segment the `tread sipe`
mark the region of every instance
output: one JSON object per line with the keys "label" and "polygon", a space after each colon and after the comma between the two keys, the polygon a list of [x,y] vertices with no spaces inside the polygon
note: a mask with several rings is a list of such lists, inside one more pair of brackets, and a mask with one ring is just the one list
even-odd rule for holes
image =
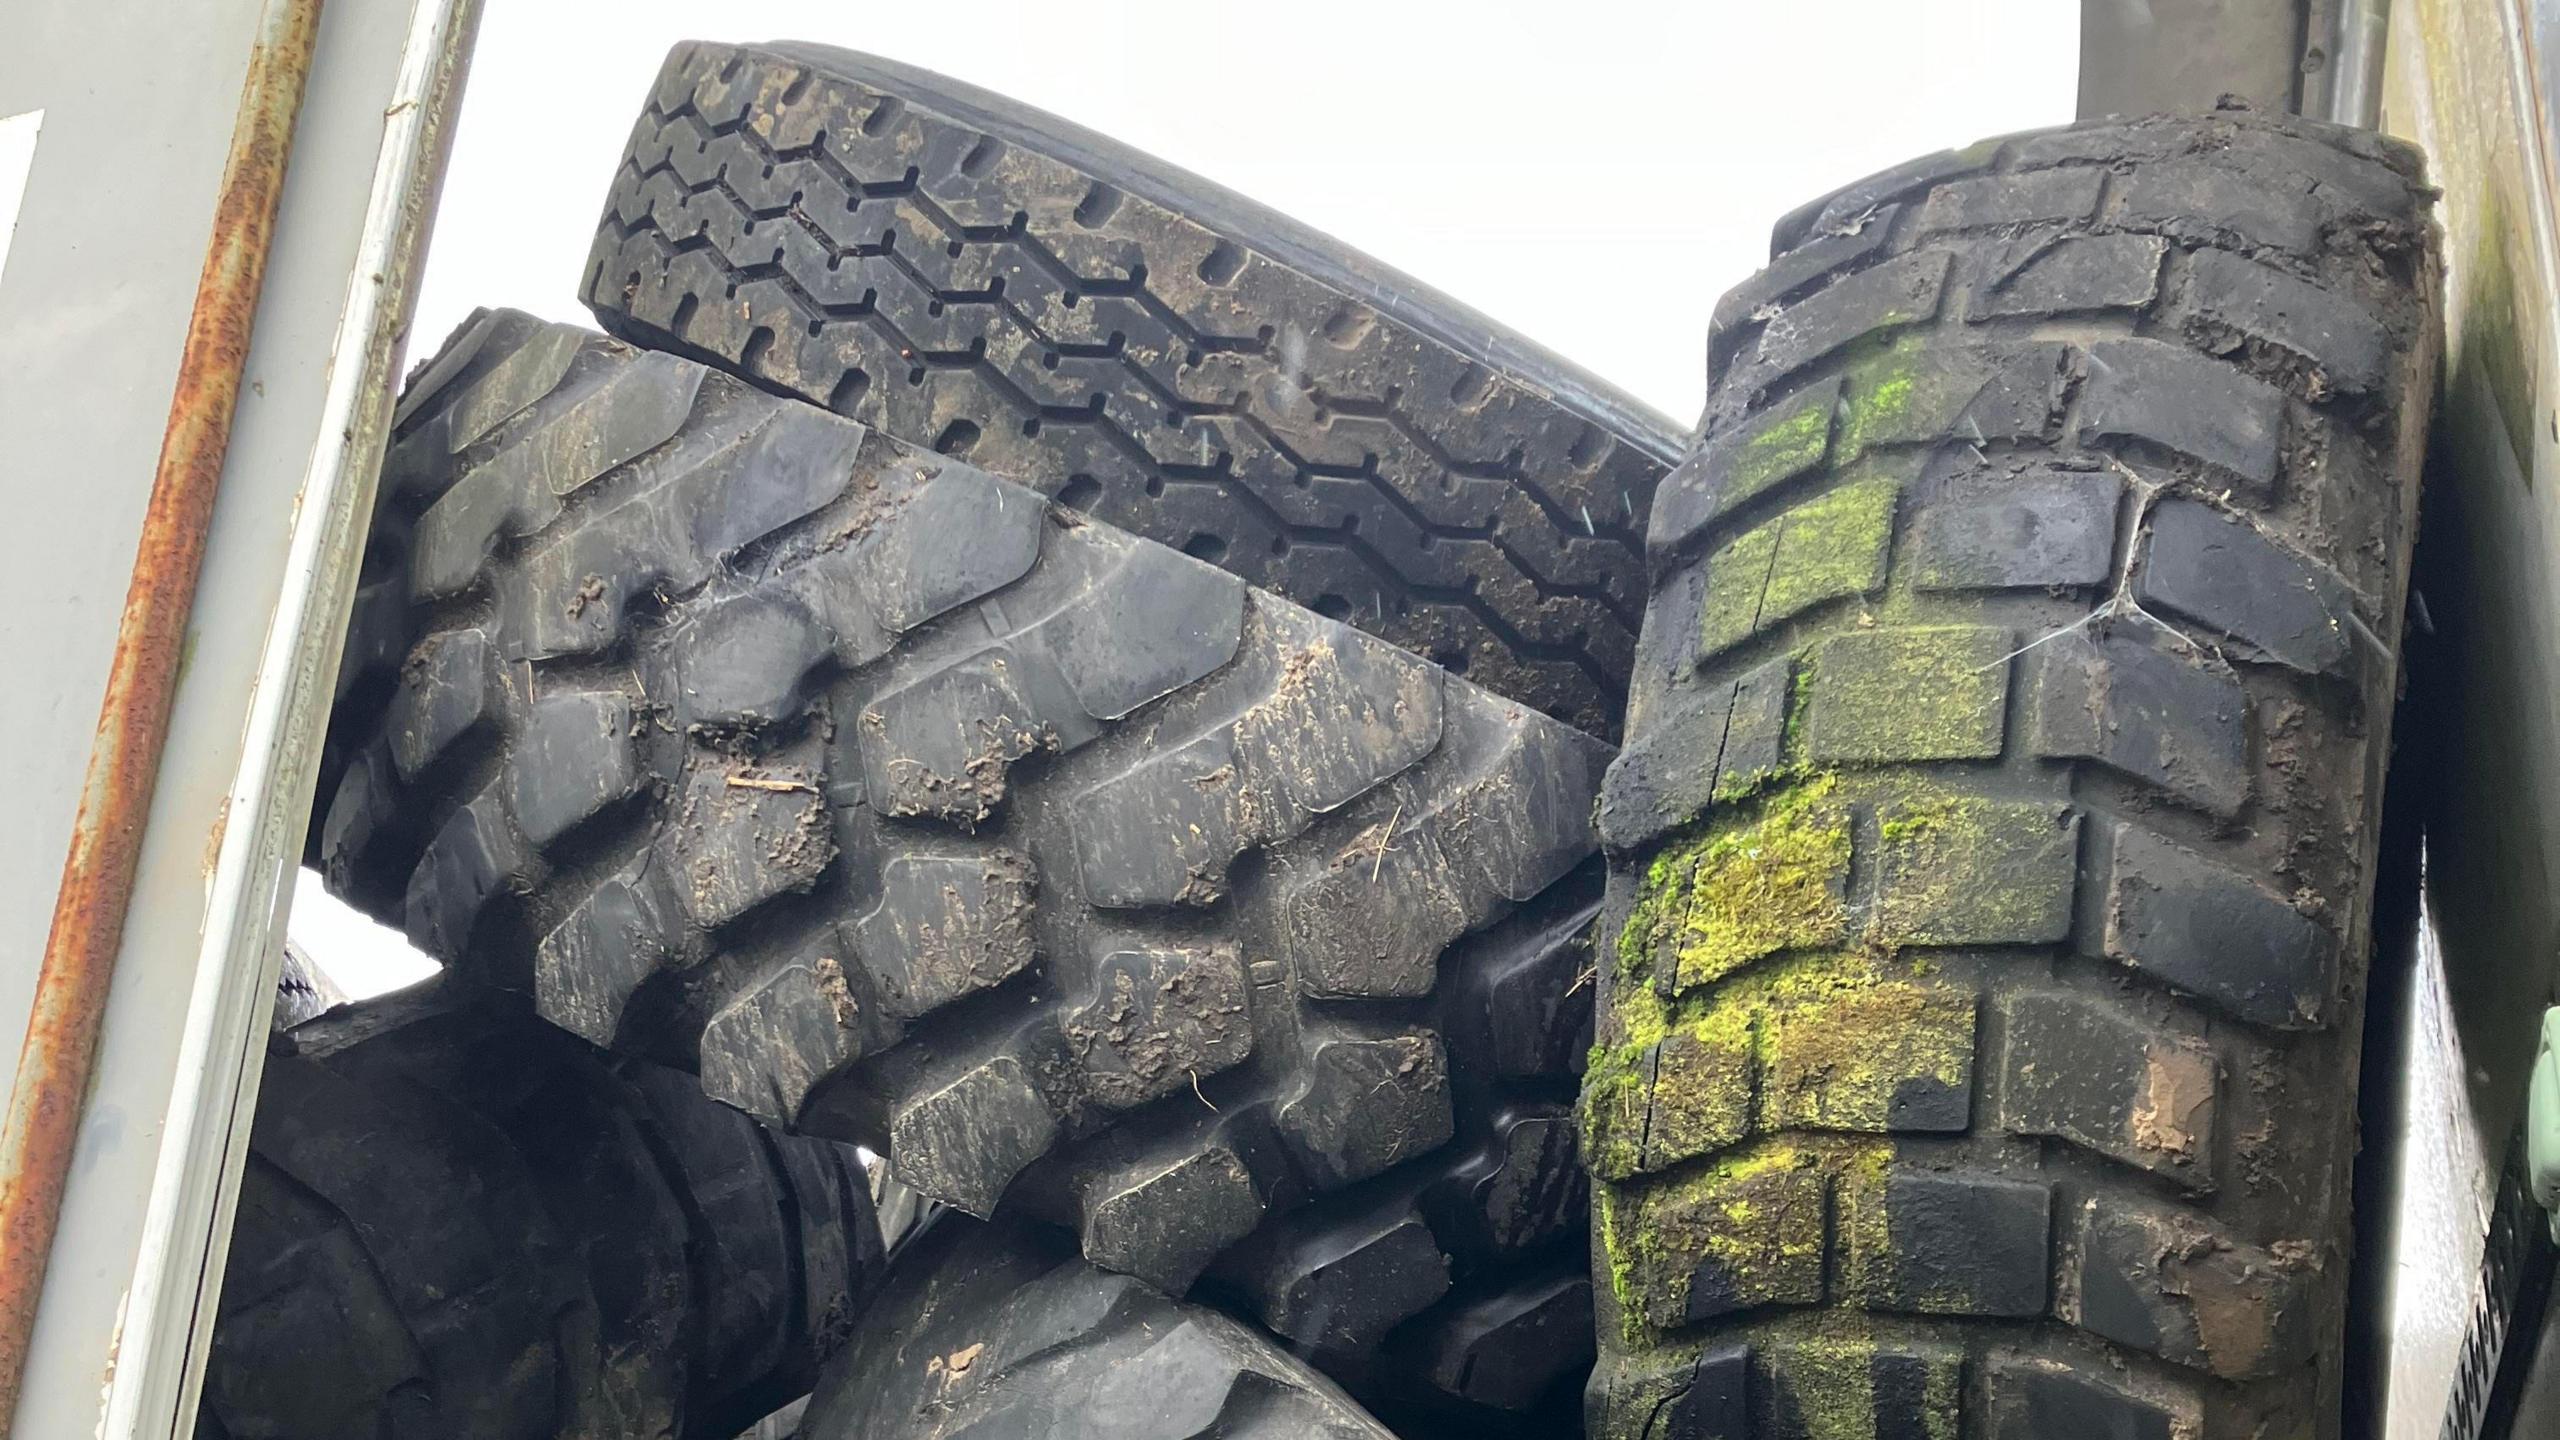
{"label": "tread sipe", "polygon": [[601,1045],[697,1069],[713,1097],[814,1133],[870,1144],[923,1195],[983,1216],[1003,1205],[1077,1229],[1088,1259],[1179,1294],[1204,1282],[1330,1367],[1488,1418],[1528,1407],[1587,1363],[1585,1202],[1571,1108],[1588,1035],[1590,931],[1602,888],[1593,810],[1607,745],[1175,550],[1116,531],[1025,489],[679,358],[505,312],[479,318],[413,385],[389,459],[333,733],[335,775],[318,845],[333,887],[437,957],[530,992],[541,1014]]}
{"label": "tread sipe", "polygon": [[1606,1440],[1957,1435],[1996,1440],[2304,1440],[2335,1435],[2362,970],[2420,460],[2438,360],[2436,247],[2416,153],[2370,133],[2229,113],[2099,124],[2009,138],[1903,166],[1815,203],[1780,226],[1774,261],[1720,306],[1702,448],[1663,484],[1648,538],[1656,566],[1627,734],[1604,788],[1600,827],[1612,858],[1600,1034],[1585,1088],[1604,1352],[1590,1390],[1591,1433]]}
{"label": "tread sipe", "polygon": [[818,46],[683,44],[670,54],[619,171],[589,265],[586,299],[607,328],[634,342],[688,354],[1026,484],[1109,523],[1215,561],[1254,584],[1372,632],[1592,733],[1614,738],[1640,613],[1643,521],[1655,481],[1687,444],[1683,432],[1636,402],[1461,305],[1250,201],[1070,123],[956,81],[873,57]]}
{"label": "tread sipe", "polygon": [[647,1064],[609,1062],[577,1040],[527,1016],[458,1008],[435,994],[413,992],[336,1011],[276,1036],[258,1104],[205,1382],[198,1440],[342,1440],[348,1436],[493,1440],[647,1436],[726,1440],[811,1384],[823,1354],[843,1337],[878,1277],[882,1249],[863,1170],[852,1146],[768,1135],[749,1118],[704,1099],[688,1078]]}
{"label": "tread sipe", "polygon": [[1173,1300],[1135,1280],[1096,1269],[1042,1231],[945,1215],[903,1253],[867,1324],[824,1372],[799,1432],[800,1440],[1370,1440],[1391,1440],[1391,1434],[1326,1379],[1264,1336],[1211,1309]]}

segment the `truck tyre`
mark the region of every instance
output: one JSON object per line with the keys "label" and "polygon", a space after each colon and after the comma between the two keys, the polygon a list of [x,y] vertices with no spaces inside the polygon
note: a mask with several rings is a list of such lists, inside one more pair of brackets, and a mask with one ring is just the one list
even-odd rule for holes
{"label": "truck tyre", "polygon": [[455,1006],[431,991],[341,1009],[276,1037],[259,1098],[196,1432],[205,1440],[339,1440],[352,1436],[511,1440],[652,1435],[726,1440],[812,1384],[822,1354],[840,1340],[877,1280],[882,1250],[862,1166],[850,1145],[766,1135],[751,1119],[704,1099],[688,1077],[638,1063],[615,1064],[533,1017]]}
{"label": "truck tyre", "polygon": [[2438,260],[2417,153],[2371,133],[2227,113],[2074,126],[1925,158],[1818,200],[1779,226],[1772,265],[1721,302],[1701,449],[1665,482],[1648,533],[1655,569],[1625,749],[1606,780],[1600,826],[1613,859],[1600,1035],[1585,1089],[1604,1353],[1590,1390],[1591,1433],[1609,1440],[1705,1436],[2306,1437],[2335,1435],[2362,974],[2419,467],[2438,364]]}
{"label": "truck tyre", "polygon": [[[1591,1339],[1572,1279],[1588,1243],[1572,1106],[1589,1034],[1589,936],[1602,881],[1592,813],[1608,746],[1367,635],[982,472],[679,358],[507,312],[480,317],[411,389],[388,462],[334,727],[336,776],[318,847],[337,892],[594,1043],[697,1070],[712,1096],[794,1127],[871,1146],[922,1195],[983,1217],[1003,1203],[1078,1230],[1088,1259],[1180,1295],[1203,1276],[1321,1363],[1355,1368],[1411,1345],[1440,1359],[1385,1381],[1492,1416],[1580,1382]],[[1525,1345],[1517,1365],[1468,1363]]]}
{"label": "truck tyre", "polygon": [[825,1370],[799,1430],[799,1440],[1188,1440],[1395,1440],[1336,1386],[1269,1338],[1212,1309],[1173,1300],[1133,1279],[1087,1265],[1048,1231],[944,1215],[903,1254],[865,1326]]}
{"label": "truck tyre", "polygon": [[1686,445],[1685,432],[1632,399],[1474,312],[1284,216],[1069,122],[931,72],[824,46],[686,44],[671,52],[616,178],[587,272],[586,298],[607,329],[637,344],[680,351],[1016,480],[1108,523],[1214,561],[1258,585],[1424,655],[1488,688],[1613,739],[1641,608],[1643,519],[1655,481]]}

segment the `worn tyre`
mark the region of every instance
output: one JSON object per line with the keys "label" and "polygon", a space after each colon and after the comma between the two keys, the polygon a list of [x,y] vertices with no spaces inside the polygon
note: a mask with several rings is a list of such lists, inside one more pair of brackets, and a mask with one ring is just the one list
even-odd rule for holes
{"label": "worn tyre", "polygon": [[1390,1433],[1328,1380],[1263,1335],[1209,1308],[1174,1300],[1129,1277],[1108,1273],[1076,1258],[1071,1247],[1044,1232],[1015,1224],[988,1225],[947,1215],[901,1254],[894,1274],[863,1331],[827,1367],[799,1430],[799,1440],[1189,1440],[1394,1440]]}
{"label": "worn tyre", "polygon": [[348,997],[329,974],[312,960],[297,944],[287,941],[280,969],[272,1021],[276,1029],[289,1029],[347,1002]]}
{"label": "worn tyre", "polygon": [[1813,204],[1780,226],[1774,262],[1719,308],[1703,447],[1665,483],[1649,532],[1656,567],[1628,734],[1603,792],[1613,938],[1585,1110],[1605,1296],[1590,1415],[1595,1436],[2309,1437],[2334,1435],[2367,912],[2424,426],[2437,367],[2437,258],[2416,154],[2372,134],[2240,114],[2081,125],[1907,164]]}
{"label": "worn tyre", "polygon": [[[1326,1364],[1490,1417],[1577,1382],[1591,1345],[1578,1294],[1587,1232],[1571,1105],[1588,1035],[1589,930],[1601,889],[1593,809],[1607,746],[1375,639],[976,470],[670,355],[503,313],[481,318],[413,386],[390,458],[334,729],[335,780],[319,843],[333,887],[438,957],[530,991],[542,1014],[600,1044],[698,1069],[711,1095],[798,1127],[871,1145],[923,1195],[984,1216],[1003,1204],[1076,1228],[1092,1260],[1180,1294],[1202,1278]],[[1374,1366],[1409,1347],[1432,1366]]]}
{"label": "worn tyre", "polygon": [[586,299],[609,330],[638,343],[685,352],[1024,483],[1110,523],[1216,561],[1257,585],[1370,631],[1595,734],[1615,737],[1640,612],[1643,520],[1655,481],[1685,445],[1685,434],[1628,397],[1476,313],[1264,207],[1068,122],[939,75],[825,46],[686,44],[672,52],[635,130],[588,265]]}
{"label": "worn tyre", "polygon": [[766,1135],[752,1120],[702,1097],[689,1078],[648,1065],[609,1063],[584,1044],[528,1016],[460,1008],[431,993],[348,1007],[279,1035],[265,1069],[210,1354],[198,1435],[213,1440],[341,1440],[350,1436],[491,1440],[732,1436],[813,1383],[818,1362],[868,1301],[882,1254],[864,1173],[852,1146]]}

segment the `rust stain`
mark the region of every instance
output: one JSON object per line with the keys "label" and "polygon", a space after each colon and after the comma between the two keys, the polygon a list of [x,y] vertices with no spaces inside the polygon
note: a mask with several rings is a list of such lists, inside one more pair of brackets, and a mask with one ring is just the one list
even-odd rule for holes
{"label": "rust stain", "polygon": [[161,757],[210,518],[231,431],[293,133],[314,51],[322,0],[272,0],[252,50],[86,775],[0,1142],[0,1440],[13,1428],[34,1317],[48,1262]]}

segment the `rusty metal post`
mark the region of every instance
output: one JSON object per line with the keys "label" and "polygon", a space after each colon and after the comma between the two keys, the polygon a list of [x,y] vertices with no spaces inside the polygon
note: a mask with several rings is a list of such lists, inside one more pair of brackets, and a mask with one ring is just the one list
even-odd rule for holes
{"label": "rusty metal post", "polygon": [[292,137],[316,42],[322,0],[271,0],[252,51],[101,710],[0,1143],[0,1426],[15,1412],[33,1327],[158,771],[212,509],[223,467]]}

